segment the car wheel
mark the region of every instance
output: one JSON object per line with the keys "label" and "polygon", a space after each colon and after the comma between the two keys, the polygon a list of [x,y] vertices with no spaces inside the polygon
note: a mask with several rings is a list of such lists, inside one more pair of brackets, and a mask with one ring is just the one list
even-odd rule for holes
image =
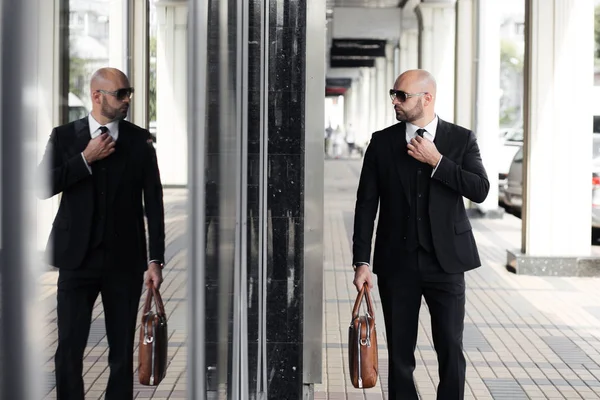
{"label": "car wheel", "polygon": [[598,228],[592,227],[592,245],[600,245],[600,228]]}

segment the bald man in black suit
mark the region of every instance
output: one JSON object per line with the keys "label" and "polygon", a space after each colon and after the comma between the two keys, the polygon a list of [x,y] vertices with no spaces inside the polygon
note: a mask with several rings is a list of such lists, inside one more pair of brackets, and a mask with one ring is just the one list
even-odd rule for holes
{"label": "bald man in black suit", "polygon": [[373,261],[373,273],[377,274],[387,336],[389,359],[389,400],[412,400],[418,398],[413,378],[419,312],[422,296],[426,300],[431,316],[433,342],[438,357],[440,381],[437,394],[437,400],[463,400],[466,364],[462,346],[465,310],[465,287],[464,272],[480,266],[480,260],[469,220],[464,207],[463,196],[477,203],[484,201],[489,191],[489,185],[474,132],[442,120],[435,113],[436,82],[431,74],[423,70],[411,70],[399,75],[390,94],[399,123],[374,133],[365,155],[357,195],[354,224],[353,250],[354,283],[358,290],[366,283],[372,286],[370,265],[372,236],[378,208],[379,214]]}
{"label": "bald man in black suit", "polygon": [[[110,371],[105,400],[131,400],[133,396],[133,349],[137,313],[145,272],[147,286],[152,285],[158,288],[161,283],[165,244],[163,194],[155,152],[149,132],[125,120],[133,91],[126,76],[120,70],[105,68],[97,71],[91,78],[92,110],[88,117],[54,128],[37,172],[48,177],[48,187],[43,190],[39,197],[48,198],[61,193],[60,206],[54,221],[47,248],[50,264],[59,268],[57,303],[58,347],[54,358],[58,400],[83,400],[85,391],[82,377],[84,352],[89,335],[93,306],[100,293],[102,298],[109,351],[108,362]],[[149,241],[147,250],[144,215],[147,219]]]}

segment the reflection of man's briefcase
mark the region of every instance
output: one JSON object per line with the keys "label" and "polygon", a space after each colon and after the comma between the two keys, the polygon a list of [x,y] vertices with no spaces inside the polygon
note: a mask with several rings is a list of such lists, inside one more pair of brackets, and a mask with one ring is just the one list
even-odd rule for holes
{"label": "reflection of man's briefcase", "polygon": [[[163,303],[159,291],[152,286],[152,289],[148,289],[141,320],[139,351],[139,382],[144,385],[157,386],[166,375],[167,363],[168,336],[167,321]],[[153,297],[156,310],[156,313],[151,310]]]}
{"label": "reflection of man's briefcase", "polygon": [[[378,371],[378,356],[374,309],[368,284],[365,283],[357,296],[352,313],[352,318],[349,330],[348,352],[349,354],[349,366],[351,382],[355,388],[370,388],[376,386]],[[366,298],[367,310],[367,315],[359,315],[359,310],[363,298]]]}

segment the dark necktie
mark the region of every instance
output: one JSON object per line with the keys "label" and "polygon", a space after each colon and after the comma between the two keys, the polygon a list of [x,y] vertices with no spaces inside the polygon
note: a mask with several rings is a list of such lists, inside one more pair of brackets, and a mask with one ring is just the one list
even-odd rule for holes
{"label": "dark necktie", "polygon": [[105,126],[100,126],[99,129],[101,132],[101,134],[105,133],[109,131],[107,127]]}
{"label": "dark necktie", "polygon": [[421,128],[422,129],[418,129],[416,132],[418,136],[423,137],[424,137],[424,132],[425,134],[426,130]]}

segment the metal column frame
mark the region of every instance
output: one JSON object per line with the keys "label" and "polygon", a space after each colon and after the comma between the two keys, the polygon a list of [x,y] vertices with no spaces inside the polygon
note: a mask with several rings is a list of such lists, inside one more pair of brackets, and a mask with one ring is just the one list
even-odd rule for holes
{"label": "metal column frame", "polygon": [[21,0],[17,1],[0,1],[0,39],[1,59],[0,70],[0,127],[1,176],[0,191],[1,252],[0,277],[1,303],[0,377],[0,399],[42,399],[43,378],[40,342],[43,343],[43,329],[38,329],[43,318],[38,302],[36,283],[42,267],[37,255],[36,240],[35,166],[37,145],[36,141],[39,85],[37,73],[40,29],[36,23],[39,18],[39,0]]}
{"label": "metal column frame", "polygon": [[129,24],[128,34],[129,42],[127,48],[131,50],[128,57],[129,63],[128,67],[129,71],[129,77],[131,85],[136,88],[136,93],[132,100],[132,108],[130,116],[130,121],[142,127],[148,128],[149,120],[149,105],[148,107],[149,97],[149,8],[150,0],[131,0],[128,5],[128,26]]}
{"label": "metal column frame", "polygon": [[322,361],[323,273],[323,249],[324,185],[323,132],[325,125],[324,106],[325,78],[326,2],[322,0],[307,0],[306,21],[305,119],[304,202],[304,262],[303,297],[303,384],[321,383]]}
{"label": "metal column frame", "polygon": [[531,118],[530,114],[531,110],[531,99],[534,95],[531,88],[532,80],[529,72],[532,68],[531,49],[533,40],[532,14],[531,16],[533,5],[531,0],[525,0],[525,34],[524,63],[523,70],[524,80],[523,123],[523,154],[522,177],[522,196],[521,227],[522,231],[521,238],[521,253],[526,254],[528,249],[528,220],[529,198],[528,194],[529,170],[529,162],[531,154],[530,133],[531,128],[530,123]]}
{"label": "metal column frame", "polygon": [[124,31],[122,40],[123,62],[123,72],[128,76],[132,75],[131,67],[132,63],[130,53],[130,38],[132,34],[131,30],[129,29],[131,21],[131,9],[129,1],[123,1],[122,6],[123,20],[126,25],[123,29]]}
{"label": "metal column frame", "polygon": [[249,395],[248,376],[248,344],[247,321],[247,255],[248,203],[247,199],[248,173],[248,92],[242,88],[248,88],[248,43],[249,21],[249,3],[244,0],[237,0],[237,31],[236,40],[237,64],[235,89],[237,106],[235,135],[236,139],[236,181],[237,185],[236,202],[236,224],[235,234],[236,240],[234,270],[233,313],[233,326],[232,393],[234,398],[244,399]]}
{"label": "metal column frame", "polygon": [[206,398],[205,344],[205,241],[205,167],[206,135],[207,97],[206,86],[207,63],[208,13],[208,2],[201,0],[189,0],[188,50],[188,80],[190,89],[188,93],[188,161],[189,190],[188,201],[188,289],[188,319],[189,323],[188,350],[188,398],[201,400]]}
{"label": "metal column frame", "polygon": [[261,0],[261,30],[260,63],[260,136],[259,195],[259,238],[258,271],[258,313],[259,317],[258,328],[257,386],[257,400],[267,399],[268,394],[267,351],[267,269],[268,219],[268,146],[269,132],[268,128],[269,114],[268,110],[269,90],[269,30],[270,13],[269,8],[269,0]]}

